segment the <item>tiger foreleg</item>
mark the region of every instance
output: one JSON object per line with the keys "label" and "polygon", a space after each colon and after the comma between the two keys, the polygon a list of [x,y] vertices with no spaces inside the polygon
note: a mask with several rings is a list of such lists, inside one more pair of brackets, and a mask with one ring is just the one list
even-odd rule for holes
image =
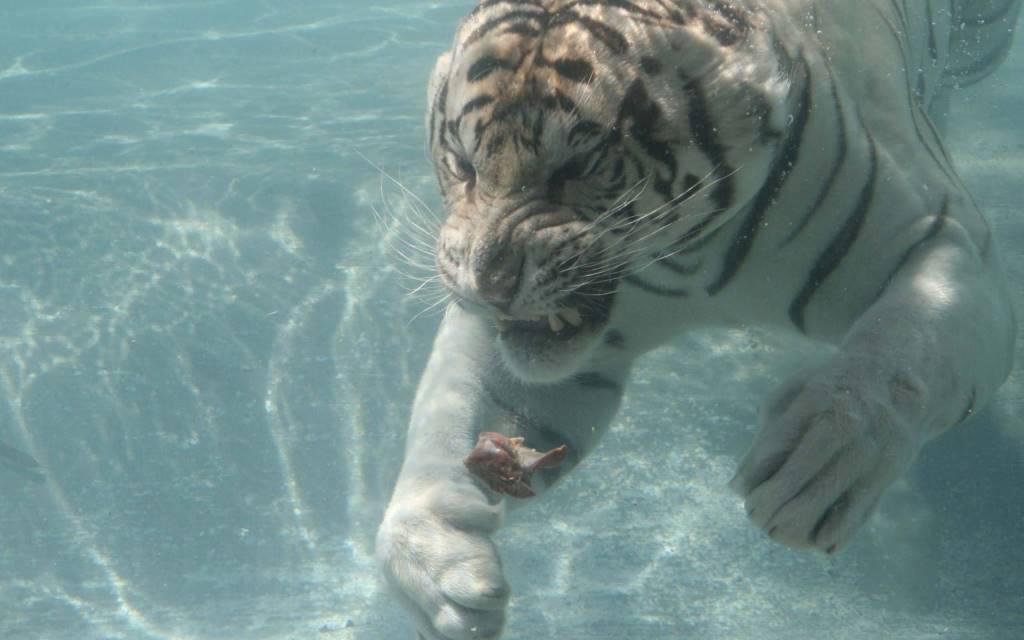
{"label": "tiger foreleg", "polygon": [[811,547],[830,553],[843,546],[870,515],[885,488],[903,473],[927,440],[962,420],[987,401],[1009,372],[1016,328],[998,266],[982,256],[959,226],[950,222],[943,234],[912,254],[875,303],[864,312],[848,330],[835,357],[822,367],[802,373],[786,384],[763,408],[760,433],[731,485],[744,498],[750,518],[776,540],[793,547]]}
{"label": "tiger foreleg", "polygon": [[414,619],[420,637],[429,640],[494,639],[501,634],[510,592],[492,536],[501,525],[507,499],[470,474],[464,463],[481,432],[492,431],[523,438],[527,445],[545,450],[567,444],[566,459],[556,468],[538,470],[531,479],[531,490],[538,493],[592,449],[618,407],[626,365],[607,364],[555,384],[528,385],[511,378],[499,360],[492,323],[453,306],[443,322],[414,403],[402,470],[377,535],[377,559],[392,590]]}

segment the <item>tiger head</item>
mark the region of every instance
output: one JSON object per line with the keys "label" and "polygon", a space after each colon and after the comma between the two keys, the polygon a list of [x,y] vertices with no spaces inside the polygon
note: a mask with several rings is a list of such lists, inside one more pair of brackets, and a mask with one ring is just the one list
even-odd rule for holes
{"label": "tiger head", "polygon": [[447,212],[436,246],[436,262],[443,282],[463,306],[492,316],[498,328],[498,341],[505,363],[517,375],[528,381],[557,381],[575,372],[607,328],[621,278],[659,256],[708,236],[749,200],[765,177],[786,117],[789,88],[786,71],[760,18],[722,2],[700,3],[652,1],[483,0],[459,27],[453,49],[439,58],[430,82],[428,124],[430,150]]}

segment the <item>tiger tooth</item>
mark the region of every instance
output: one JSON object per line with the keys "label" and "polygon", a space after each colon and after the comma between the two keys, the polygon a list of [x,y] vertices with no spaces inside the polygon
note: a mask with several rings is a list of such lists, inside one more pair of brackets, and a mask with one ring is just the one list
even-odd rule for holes
{"label": "tiger tooth", "polygon": [[565,324],[562,319],[558,314],[550,314],[547,318],[550,329],[554,332],[560,332],[564,328]]}
{"label": "tiger tooth", "polygon": [[583,320],[579,311],[574,308],[570,308],[561,310],[559,315],[569,324],[575,327],[579,327],[583,324]]}

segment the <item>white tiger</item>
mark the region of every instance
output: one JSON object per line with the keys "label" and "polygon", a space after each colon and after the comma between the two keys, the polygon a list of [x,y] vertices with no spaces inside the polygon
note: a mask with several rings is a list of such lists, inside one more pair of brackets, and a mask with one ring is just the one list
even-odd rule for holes
{"label": "white tiger", "polygon": [[760,432],[732,482],[755,524],[780,543],[831,553],[843,546],[870,515],[884,489],[908,467],[923,444],[986,404],[1010,370],[1016,324],[989,229],[947,157],[930,111],[939,117],[947,87],[979,80],[997,65],[1009,48],[1019,0],[482,0],[458,29],[453,50],[439,58],[429,88],[429,143],[448,213],[436,247],[436,267],[458,302],[445,315],[415,400],[404,463],[376,542],[385,576],[427,640],[499,637],[510,592],[491,536],[501,523],[505,501],[468,473],[462,462],[482,430],[522,436],[534,448],[569,444],[567,464],[537,474],[539,491],[593,449],[615,414],[633,359],[688,329],[716,325],[760,325],[793,331],[839,346],[826,365],[798,374],[763,406]]}

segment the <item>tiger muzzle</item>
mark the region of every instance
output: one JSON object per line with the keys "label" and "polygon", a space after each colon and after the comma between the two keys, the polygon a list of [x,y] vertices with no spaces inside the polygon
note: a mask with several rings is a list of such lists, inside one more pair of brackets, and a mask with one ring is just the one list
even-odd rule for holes
{"label": "tiger muzzle", "polygon": [[507,310],[513,301],[519,288],[525,261],[525,254],[506,244],[486,246],[477,250],[473,260],[473,274],[475,293],[484,301],[502,310]]}

